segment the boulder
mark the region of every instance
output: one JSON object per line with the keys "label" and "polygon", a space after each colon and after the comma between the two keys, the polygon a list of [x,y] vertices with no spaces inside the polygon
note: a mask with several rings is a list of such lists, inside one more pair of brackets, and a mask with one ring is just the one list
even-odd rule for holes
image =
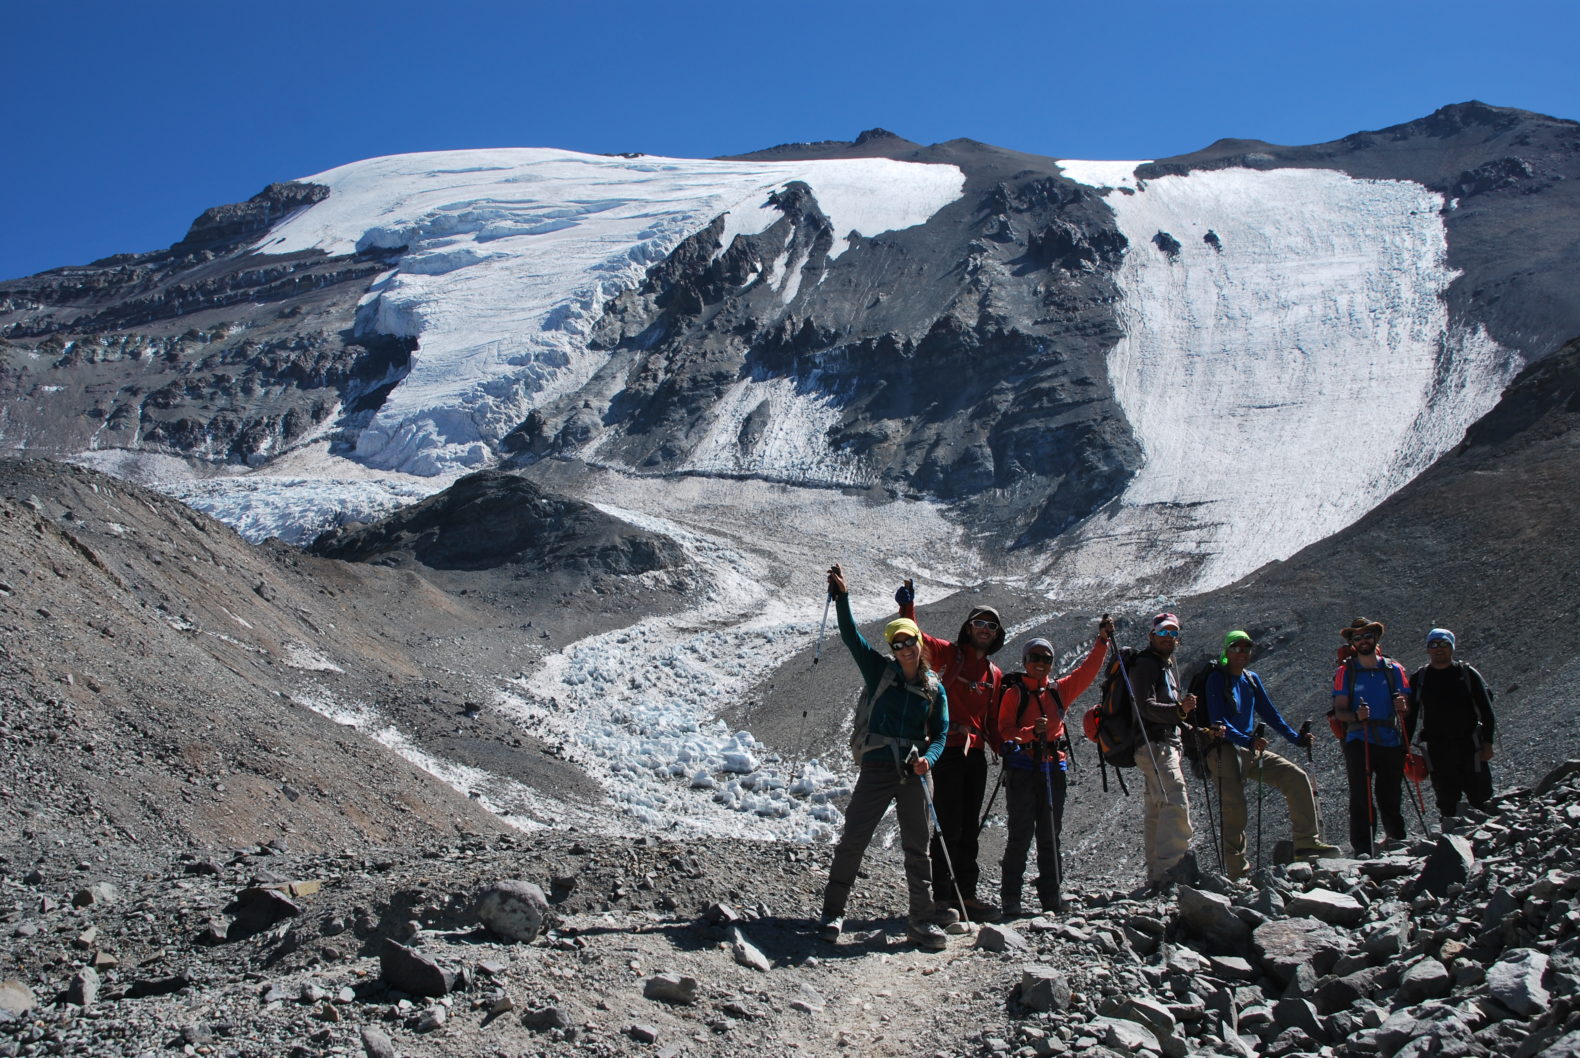
{"label": "boulder", "polygon": [[1218,894],[1210,893],[1182,885],[1178,888],[1178,904],[1180,919],[1187,933],[1198,940],[1206,951],[1212,954],[1229,955],[1243,954],[1250,949],[1253,931],[1239,917],[1228,899]]}
{"label": "boulder", "polygon": [[454,972],[443,968],[433,959],[387,937],[380,955],[382,977],[389,986],[412,995],[438,998],[446,995],[454,989],[456,977]]}
{"label": "boulder", "polygon": [[772,964],[762,951],[748,941],[738,928],[731,928],[731,941],[732,955],[736,963],[764,973],[771,969]]}
{"label": "boulder", "polygon": [[233,916],[225,935],[227,941],[243,940],[265,931],[287,918],[301,915],[303,908],[280,890],[264,886],[252,886],[240,891],[235,899],[225,910]]}
{"label": "boulder", "polygon": [[16,979],[8,979],[0,983],[0,1021],[14,1019],[32,1010],[37,1004],[35,995],[25,983]]}
{"label": "boulder", "polygon": [[984,924],[979,931],[974,947],[994,952],[1025,951],[1028,947],[1028,942],[1018,931],[1006,925]]}
{"label": "boulder", "polygon": [[670,973],[660,973],[644,979],[643,986],[643,996],[648,999],[682,1005],[696,1004],[698,998],[699,982],[695,977]]}
{"label": "boulder", "polygon": [[1067,1011],[1070,1006],[1072,990],[1068,980],[1056,970],[1048,967],[1036,966],[1023,969],[1021,978],[1011,996],[1021,1005],[1030,1010],[1040,1012]]}
{"label": "boulder", "polygon": [[1329,972],[1345,949],[1345,939],[1330,926],[1310,919],[1289,919],[1268,922],[1255,930],[1252,938],[1260,966],[1282,986],[1286,987],[1293,978],[1297,967],[1308,963],[1320,976]]}
{"label": "boulder", "polygon": [[1453,834],[1440,834],[1434,849],[1428,857],[1412,890],[1413,894],[1428,893],[1438,897],[1446,896],[1449,886],[1457,883],[1462,884],[1469,880],[1475,864],[1475,857],[1471,844],[1466,838]]}
{"label": "boulder", "polygon": [[1549,956],[1529,948],[1509,951],[1487,971],[1486,984],[1489,992],[1497,1002],[1519,1016],[1529,1018],[1548,1008],[1550,996],[1542,981],[1549,968]]}
{"label": "boulder", "polygon": [[1353,896],[1318,888],[1294,895],[1287,903],[1284,911],[1291,916],[1314,918],[1331,925],[1351,927],[1360,923],[1365,915],[1365,909]]}
{"label": "boulder", "polygon": [[550,913],[548,903],[540,887],[528,881],[511,879],[498,881],[480,891],[476,901],[476,914],[482,925],[498,937],[519,942],[532,942],[542,931]]}
{"label": "boulder", "polygon": [[1416,1005],[1426,1000],[1442,998],[1448,995],[1452,989],[1452,978],[1446,967],[1437,959],[1429,956],[1421,959],[1407,969],[1400,982],[1397,992],[1397,1004],[1408,1006]]}

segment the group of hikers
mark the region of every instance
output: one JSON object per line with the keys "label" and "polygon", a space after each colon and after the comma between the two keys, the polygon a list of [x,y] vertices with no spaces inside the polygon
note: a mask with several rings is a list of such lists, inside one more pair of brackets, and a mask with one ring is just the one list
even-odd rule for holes
{"label": "group of hikers", "polygon": [[[1022,670],[1006,675],[991,659],[1007,640],[1003,620],[993,607],[973,606],[953,641],[926,634],[916,622],[914,585],[908,579],[895,594],[900,614],[884,628],[888,654],[869,644],[852,619],[845,573],[835,564],[826,577],[841,636],[864,677],[851,740],[859,771],[829,872],[817,933],[828,942],[838,941],[851,888],[876,827],[891,803],[895,806],[908,889],[907,934],[922,948],[944,948],[947,928],[963,920],[992,921],[1026,914],[1022,880],[1033,844],[1037,858],[1036,896],[1044,913],[1062,910],[1061,832],[1072,749],[1067,719],[1096,744],[1101,761],[1136,768],[1144,785],[1143,843],[1149,892],[1198,880],[1186,774],[1190,769],[1212,787],[1206,799],[1219,866],[1232,882],[1246,878],[1255,866],[1248,857],[1246,781],[1256,781],[1283,794],[1291,824],[1293,857],[1335,857],[1341,850],[1322,838],[1315,788],[1305,769],[1269,748],[1268,729],[1309,755],[1315,738],[1308,723],[1296,732],[1278,711],[1249,662],[1254,642],[1244,630],[1226,634],[1218,657],[1185,686],[1174,658],[1183,630],[1176,614],[1153,616],[1145,649],[1118,649],[1113,623],[1105,613],[1082,661],[1055,678],[1056,651],[1046,638],[1032,638],[1021,647]],[[1447,820],[1459,815],[1462,796],[1479,813],[1491,802],[1494,722],[1491,693],[1477,669],[1454,658],[1455,635],[1436,627],[1425,638],[1429,662],[1411,675],[1379,651],[1383,624],[1358,617],[1343,629],[1328,724],[1342,741],[1349,784],[1348,835],[1354,856],[1366,857],[1404,839],[1404,779],[1431,779],[1438,811]],[[978,842],[992,754],[1000,759],[1007,818],[998,906],[979,898]],[[1071,717],[1071,704],[1104,675],[1099,703]]]}

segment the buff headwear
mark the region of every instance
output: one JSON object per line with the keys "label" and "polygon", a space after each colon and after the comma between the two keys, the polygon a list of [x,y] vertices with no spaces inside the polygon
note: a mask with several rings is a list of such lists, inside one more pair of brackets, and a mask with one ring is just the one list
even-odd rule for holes
{"label": "buff headwear", "polygon": [[886,642],[891,645],[896,635],[907,634],[920,640],[921,634],[919,627],[914,621],[906,618],[899,618],[888,623],[884,632]]}
{"label": "buff headwear", "polygon": [[1434,628],[1427,634],[1427,645],[1430,646],[1436,641],[1440,640],[1445,641],[1452,650],[1457,646],[1455,635],[1449,630],[1445,628]]}
{"label": "buff headwear", "polygon": [[1223,643],[1223,649],[1219,659],[1219,664],[1224,666],[1228,664],[1227,654],[1229,647],[1239,642],[1252,643],[1251,637],[1244,630],[1233,630],[1226,634]]}

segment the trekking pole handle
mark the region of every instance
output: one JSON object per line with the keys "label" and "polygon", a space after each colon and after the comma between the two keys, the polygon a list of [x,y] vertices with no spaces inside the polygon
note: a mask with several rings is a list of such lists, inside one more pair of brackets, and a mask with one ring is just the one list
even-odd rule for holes
{"label": "trekking pole handle", "polygon": [[[1253,746],[1260,741],[1265,741],[1266,726],[1265,723],[1258,723],[1252,733],[1252,740]],[[1258,750],[1258,756],[1260,757],[1262,751]]]}
{"label": "trekking pole handle", "polygon": [[1308,763],[1312,760],[1312,740],[1308,740],[1311,734],[1312,722],[1308,717],[1301,726],[1298,732],[1299,740],[1305,743],[1305,747],[1307,751]]}

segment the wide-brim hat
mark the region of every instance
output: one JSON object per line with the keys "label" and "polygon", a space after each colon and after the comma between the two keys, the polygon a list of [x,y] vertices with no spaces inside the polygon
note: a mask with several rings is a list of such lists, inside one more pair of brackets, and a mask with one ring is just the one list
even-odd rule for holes
{"label": "wide-brim hat", "polygon": [[1362,617],[1357,617],[1347,626],[1341,629],[1339,634],[1347,642],[1352,640],[1354,636],[1362,632],[1371,632],[1375,638],[1380,639],[1385,631],[1385,624]]}

